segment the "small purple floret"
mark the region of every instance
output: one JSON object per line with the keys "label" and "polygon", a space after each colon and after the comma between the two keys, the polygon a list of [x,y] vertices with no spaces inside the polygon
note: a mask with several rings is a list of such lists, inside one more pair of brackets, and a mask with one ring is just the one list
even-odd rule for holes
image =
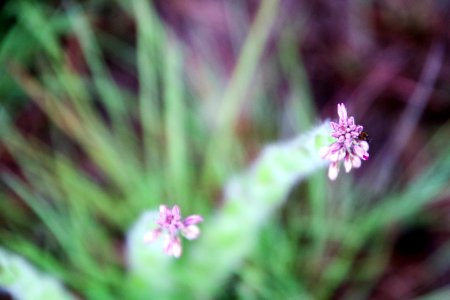
{"label": "small purple floret", "polygon": [[170,256],[173,256],[177,258],[181,256],[182,250],[181,241],[179,236],[180,234],[190,240],[198,238],[200,234],[200,230],[196,224],[202,222],[203,218],[199,215],[192,215],[183,220],[181,216],[180,208],[176,205],[171,209],[168,208],[164,205],[160,205],[159,212],[159,217],[156,223],[159,227],[145,234],[144,241],[150,243],[156,240],[162,233],[166,233],[164,244],[164,252]]}
{"label": "small purple floret", "polygon": [[355,124],[354,117],[348,117],[345,105],[342,103],[338,105],[337,109],[339,117],[339,123],[329,122],[333,131],[331,136],[337,140],[334,143],[327,147],[322,148],[320,151],[321,157],[330,161],[328,176],[332,181],[336,179],[338,175],[341,161],[344,161],[344,167],[347,173],[353,168],[359,168],[361,165],[361,160],[366,160],[370,157],[368,153],[369,147],[367,142],[359,138],[364,126]]}

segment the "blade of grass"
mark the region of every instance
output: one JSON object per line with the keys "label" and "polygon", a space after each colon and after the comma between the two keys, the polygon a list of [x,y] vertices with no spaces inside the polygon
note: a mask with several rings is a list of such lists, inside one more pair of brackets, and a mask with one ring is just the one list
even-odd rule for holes
{"label": "blade of grass", "polygon": [[293,121],[296,130],[299,132],[303,131],[311,127],[317,115],[313,102],[309,83],[304,65],[298,49],[300,42],[298,38],[297,39],[298,33],[288,29],[284,31],[279,44],[279,59],[284,72],[289,80],[289,87],[291,88],[288,105],[285,110],[287,114],[286,118]]}
{"label": "blade of grass", "polygon": [[121,90],[112,78],[102,56],[100,48],[92,28],[80,6],[71,6],[67,13],[67,16],[82,48],[83,54],[92,73],[92,79],[96,88],[99,93],[101,101],[105,106],[111,119],[111,126],[113,135],[120,139],[121,143],[116,144],[117,149],[122,149],[122,153],[137,153],[136,145],[137,145],[129,119],[130,113],[129,108],[131,103],[125,104],[125,97]]}
{"label": "blade of grass", "polygon": [[217,117],[217,123],[211,135],[211,139],[207,147],[206,152],[205,166],[203,172],[203,182],[215,181],[215,178],[220,178],[224,170],[221,170],[223,166],[222,162],[230,155],[230,151],[234,138],[234,130],[239,113],[245,99],[245,95],[250,86],[250,83],[257,68],[258,63],[263,53],[269,34],[278,11],[279,0],[268,0],[262,2],[251,28],[240,55],[234,71],[223,96]]}
{"label": "blade of grass", "polygon": [[160,96],[157,85],[158,81],[158,66],[157,62],[161,60],[160,47],[166,44],[162,28],[152,7],[148,1],[140,0],[133,0],[134,13],[137,21],[137,65],[139,81],[139,102],[140,120],[143,133],[144,158],[148,171],[152,164],[158,165],[161,158],[161,154],[157,144],[161,131],[161,125],[160,108],[158,102]]}
{"label": "blade of grass", "polygon": [[[20,12],[18,15],[22,24],[27,28],[28,32],[32,34],[50,56],[54,60],[61,62],[63,58],[63,55],[57,35],[53,26],[54,18],[49,18],[44,10],[42,5],[37,5],[36,3],[24,2],[23,1],[19,3],[17,10]],[[39,28],[39,31],[34,29]]]}
{"label": "blade of grass", "polygon": [[165,123],[165,127],[167,139],[167,176],[166,181],[169,185],[167,187],[168,193],[171,198],[176,199],[176,202],[183,206],[187,202],[186,199],[190,197],[189,180],[189,167],[188,163],[185,126],[185,117],[186,109],[184,105],[183,92],[183,79],[181,76],[181,54],[178,52],[176,44],[168,47],[166,55],[164,83]]}
{"label": "blade of grass", "polygon": [[[78,142],[92,159],[105,173],[110,178],[124,191],[130,191],[137,182],[141,181],[139,164],[135,155],[131,152],[122,152],[123,148],[120,146],[121,142],[114,138],[105,127],[100,120],[95,120],[95,123],[91,123],[85,124],[83,119],[66,103],[55,98],[40,86],[38,82],[31,77],[18,66],[14,66],[12,71],[16,78],[21,84],[25,90],[40,108],[48,115],[50,119],[66,133],[72,137]],[[93,128],[87,127],[94,124],[99,125]],[[127,160],[123,160],[124,154],[127,154]]]}

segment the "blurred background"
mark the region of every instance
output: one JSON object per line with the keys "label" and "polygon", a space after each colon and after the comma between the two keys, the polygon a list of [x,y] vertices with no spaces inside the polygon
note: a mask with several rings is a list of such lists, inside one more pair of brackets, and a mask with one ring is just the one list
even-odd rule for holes
{"label": "blurred background", "polygon": [[[100,0],[72,1],[10,1],[1,4],[0,23],[0,246],[23,257],[38,270],[59,279],[76,299],[450,299],[450,2],[414,0],[319,0],[315,1],[273,0],[112,1]],[[336,104],[342,102],[369,135],[370,157],[359,169],[330,182],[326,176],[326,168],[321,168],[291,189],[288,197],[259,230],[253,246],[244,254],[236,252],[236,265],[225,272],[217,288],[199,295],[193,287],[198,277],[173,282],[173,296],[132,282],[124,286],[127,270],[125,242],[128,229],[143,211],[157,208],[160,203],[179,204],[184,215],[199,213],[212,220],[223,204],[223,187],[230,178],[250,165],[267,143],[296,137],[329,119],[337,120]],[[189,277],[189,258],[182,257],[171,270],[173,276]],[[0,293],[0,299],[16,299],[5,287]],[[184,244],[188,253],[195,240]],[[226,251],[233,255],[235,249],[232,243]]]}

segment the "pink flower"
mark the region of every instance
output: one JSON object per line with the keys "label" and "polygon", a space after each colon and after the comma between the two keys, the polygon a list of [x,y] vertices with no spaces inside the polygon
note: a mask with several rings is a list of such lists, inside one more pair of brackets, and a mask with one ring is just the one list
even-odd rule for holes
{"label": "pink flower", "polygon": [[162,233],[166,233],[164,241],[164,252],[170,256],[179,257],[181,256],[182,250],[181,241],[179,236],[180,234],[190,240],[196,239],[200,234],[200,230],[196,224],[203,221],[202,217],[198,215],[192,215],[183,220],[178,206],[176,204],[172,209],[168,209],[165,205],[160,205],[159,219],[155,222],[158,226],[156,229],[152,230],[145,234],[144,239],[145,242],[150,243],[156,240]]}
{"label": "pink flower", "polygon": [[345,169],[347,173],[353,168],[359,168],[361,165],[361,160],[367,160],[369,157],[368,151],[369,145],[364,139],[360,137],[363,129],[363,126],[355,124],[354,117],[348,117],[345,105],[341,103],[337,107],[339,118],[339,123],[329,122],[334,132],[330,135],[337,140],[334,143],[327,147],[322,148],[320,151],[321,157],[330,161],[328,176],[331,180],[335,180],[338,175],[341,161],[343,160]]}

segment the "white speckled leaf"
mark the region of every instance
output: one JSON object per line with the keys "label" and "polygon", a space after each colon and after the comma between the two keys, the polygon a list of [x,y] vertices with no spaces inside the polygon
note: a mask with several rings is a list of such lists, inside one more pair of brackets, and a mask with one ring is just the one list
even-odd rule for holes
{"label": "white speckled leaf", "polygon": [[76,299],[69,292],[65,290],[60,281],[35,269],[32,265],[23,258],[17,255],[0,248],[0,286],[12,295],[14,299],[25,300],[66,300]]}

